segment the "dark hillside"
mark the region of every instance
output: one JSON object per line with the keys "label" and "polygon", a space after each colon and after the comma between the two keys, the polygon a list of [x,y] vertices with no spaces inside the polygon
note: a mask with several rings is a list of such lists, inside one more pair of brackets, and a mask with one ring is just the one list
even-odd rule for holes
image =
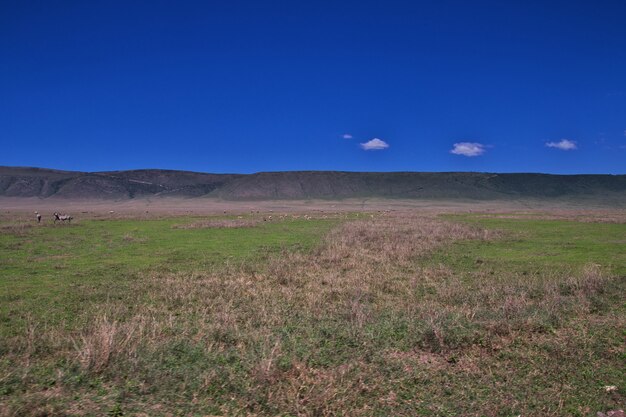
{"label": "dark hillside", "polygon": [[11,167],[0,167],[0,196],[21,197],[96,199],[127,199],[157,196],[197,197],[204,196],[232,200],[320,199],[371,198],[441,199],[464,199],[487,200],[514,199],[579,199],[600,201],[620,204],[626,202],[626,175],[559,175],[537,174],[504,174],[461,172],[424,173],[416,172],[392,172],[388,173],[317,171],[268,172],[250,174],[216,174],[153,169],[103,172],[77,172],[35,168]]}
{"label": "dark hillside", "polygon": [[520,198],[555,198],[574,197],[626,199],[626,176],[598,175],[499,174],[481,173],[429,173],[407,172],[384,173],[324,172],[274,172],[246,175],[233,180],[211,194],[226,199],[271,199],[348,198],[371,197],[392,198],[451,199],[477,199],[482,200]]}

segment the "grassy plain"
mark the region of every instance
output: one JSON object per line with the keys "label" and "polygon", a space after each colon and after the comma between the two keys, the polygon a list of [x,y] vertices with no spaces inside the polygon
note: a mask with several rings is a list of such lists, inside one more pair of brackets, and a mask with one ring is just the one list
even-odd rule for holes
{"label": "grassy plain", "polygon": [[624,341],[626,324],[626,216],[620,212],[609,215],[560,213],[473,213],[439,215],[404,212],[314,215],[308,220],[302,214],[270,215],[97,219],[81,219],[76,224],[35,226],[27,219],[4,217],[0,220],[0,416],[29,415],[266,415],[547,416],[590,415],[624,406],[626,382]]}

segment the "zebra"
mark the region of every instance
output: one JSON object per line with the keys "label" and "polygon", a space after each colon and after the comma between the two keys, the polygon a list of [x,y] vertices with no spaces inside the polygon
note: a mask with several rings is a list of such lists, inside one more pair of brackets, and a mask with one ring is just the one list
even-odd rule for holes
{"label": "zebra", "polygon": [[60,213],[56,212],[54,214],[55,217],[54,222],[55,224],[58,220],[59,221],[63,222],[68,221],[69,224],[73,218],[72,216],[68,215],[61,215]]}
{"label": "zebra", "polygon": [[39,211],[35,211],[35,213],[37,220],[38,223],[41,223],[41,219],[42,217],[40,213],[37,212]]}

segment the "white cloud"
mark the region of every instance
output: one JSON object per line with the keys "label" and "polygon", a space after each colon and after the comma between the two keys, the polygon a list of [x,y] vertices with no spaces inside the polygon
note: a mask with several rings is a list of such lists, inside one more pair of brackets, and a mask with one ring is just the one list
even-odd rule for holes
{"label": "white cloud", "polygon": [[469,157],[473,157],[481,155],[486,152],[485,145],[479,143],[461,142],[459,143],[455,143],[450,151],[452,154],[461,155]]}
{"label": "white cloud", "polygon": [[577,149],[577,145],[575,141],[571,141],[567,139],[562,139],[561,141],[557,142],[548,142],[544,145],[551,148],[555,148],[566,151],[571,150],[575,150]]}
{"label": "white cloud", "polygon": [[354,137],[351,134],[347,133],[345,134],[343,134],[342,137],[344,139],[351,139]]}
{"label": "white cloud", "polygon": [[374,138],[369,141],[364,143],[360,144],[361,148],[365,150],[382,150],[387,148],[390,146],[386,142],[382,140],[377,138]]}

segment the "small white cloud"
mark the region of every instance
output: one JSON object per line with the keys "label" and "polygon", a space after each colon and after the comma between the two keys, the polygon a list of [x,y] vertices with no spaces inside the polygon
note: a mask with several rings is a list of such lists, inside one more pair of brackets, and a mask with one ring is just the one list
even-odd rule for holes
{"label": "small white cloud", "polygon": [[354,137],[351,134],[347,133],[345,134],[343,134],[342,137],[344,139],[351,139]]}
{"label": "small white cloud", "polygon": [[557,142],[548,142],[544,145],[551,148],[555,148],[566,151],[571,150],[575,150],[577,149],[577,145],[575,141],[571,141],[567,139],[562,139],[561,141]]}
{"label": "small white cloud", "polygon": [[480,143],[461,142],[459,143],[455,143],[450,151],[451,154],[461,155],[469,157],[473,157],[478,156],[484,154],[486,150],[484,145]]}
{"label": "small white cloud", "polygon": [[360,144],[361,148],[365,150],[381,150],[385,149],[389,147],[389,144],[382,140],[377,138],[374,138],[369,141],[364,143]]}

